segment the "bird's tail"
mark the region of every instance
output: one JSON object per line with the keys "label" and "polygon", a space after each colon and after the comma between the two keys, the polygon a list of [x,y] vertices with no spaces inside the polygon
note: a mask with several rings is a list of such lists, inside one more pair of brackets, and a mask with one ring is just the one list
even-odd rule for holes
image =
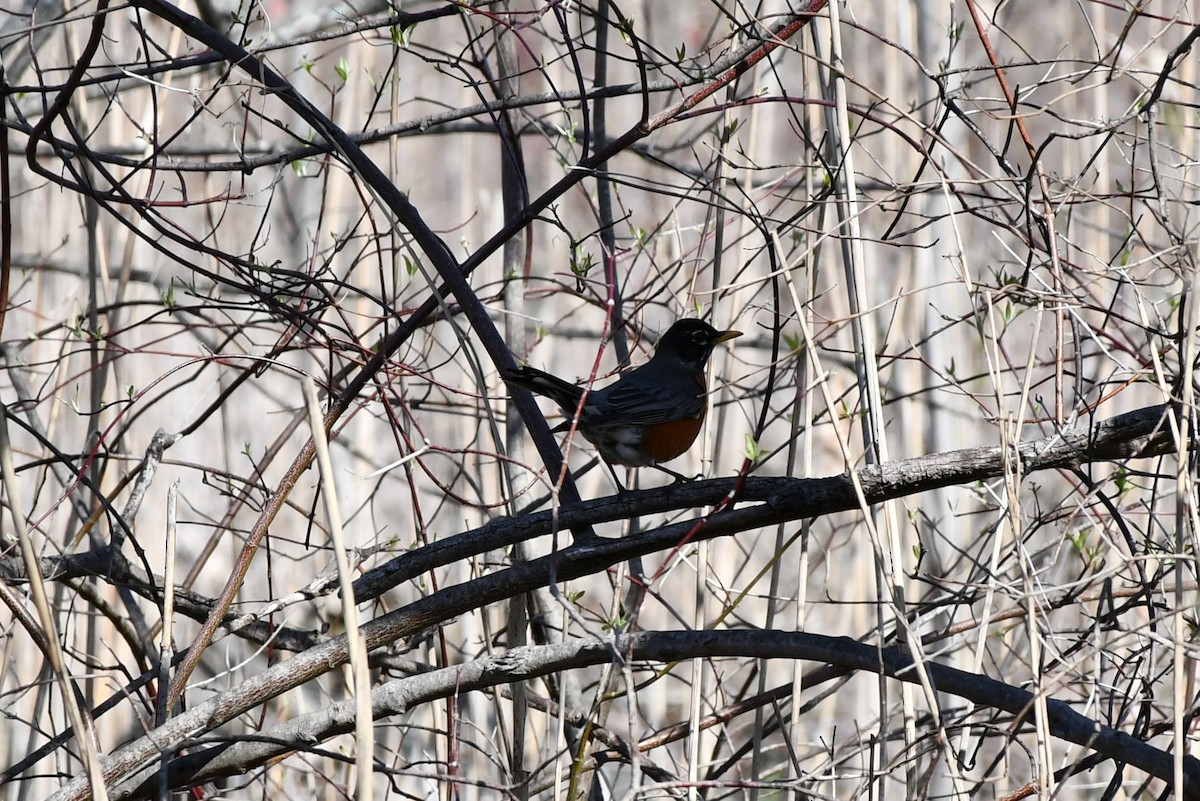
{"label": "bird's tail", "polygon": [[548,397],[555,401],[565,413],[574,414],[578,406],[584,390],[555,376],[532,367],[524,366],[502,372],[502,376],[506,382]]}

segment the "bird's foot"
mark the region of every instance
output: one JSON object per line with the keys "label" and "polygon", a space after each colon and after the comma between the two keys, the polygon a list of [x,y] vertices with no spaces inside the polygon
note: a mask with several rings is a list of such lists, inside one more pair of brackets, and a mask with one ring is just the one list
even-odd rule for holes
{"label": "bird's foot", "polygon": [[651,466],[671,476],[675,479],[673,484],[688,483],[702,477],[702,474],[698,474],[693,477],[689,477],[668,468],[656,464]]}

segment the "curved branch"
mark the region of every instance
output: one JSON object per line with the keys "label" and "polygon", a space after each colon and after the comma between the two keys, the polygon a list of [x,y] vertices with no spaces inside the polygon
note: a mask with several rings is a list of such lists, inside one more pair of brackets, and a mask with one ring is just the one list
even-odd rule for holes
{"label": "curved branch", "polygon": [[[471,691],[486,690],[500,684],[533,679],[555,672],[610,663],[618,653],[622,659],[661,663],[698,658],[732,657],[807,660],[852,671],[879,673],[910,684],[919,682],[912,658],[896,647],[880,648],[847,638],[792,631],[692,631],[688,632],[641,632],[606,642],[577,640],[553,645],[514,648],[503,653],[384,684],[370,693],[374,720],[405,713],[420,704]],[[176,789],[246,772],[296,750],[298,743],[308,747],[355,729],[355,702],[351,699],[293,719],[252,735],[204,749],[171,761],[169,787]],[[1116,762],[1130,764],[1163,781],[1172,780],[1172,754],[1077,712],[1067,701],[1047,700],[1048,725],[1052,736],[1087,748]],[[923,665],[937,691],[1010,714],[1026,728],[1033,726],[1034,694],[994,678],[927,661]],[[156,764],[111,791],[112,799],[152,797],[158,789]],[[1185,798],[1200,797],[1200,760],[1185,756]]]}
{"label": "curved branch", "polygon": [[[374,598],[399,584],[436,567],[553,532],[554,527],[590,526],[634,517],[716,505],[724,499],[735,479],[719,478],[620,494],[544,512],[497,519],[479,528],[403,554],[371,570],[355,581],[355,597],[361,601]],[[705,527],[695,537],[707,539],[769,525],[858,508],[859,503],[848,475],[817,478],[747,478],[736,501],[761,503],[657,529],[620,540],[615,547],[627,548],[626,557],[674,547],[681,535],[698,525]],[[1073,427],[1056,436],[1023,442],[1018,449],[1023,474],[1082,463],[1154,456],[1174,450],[1165,422],[1169,405],[1158,405],[1119,415],[1091,426]],[[857,474],[867,502],[873,504],[931,490],[995,478],[1003,475],[1001,447],[985,446],[899,460],[861,469]],[[574,547],[565,554],[579,553]]]}

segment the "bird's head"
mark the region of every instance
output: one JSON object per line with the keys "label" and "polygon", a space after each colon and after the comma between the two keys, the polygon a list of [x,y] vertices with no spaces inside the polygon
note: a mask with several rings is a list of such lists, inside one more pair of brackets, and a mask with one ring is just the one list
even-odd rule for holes
{"label": "bird's head", "polygon": [[742,332],[734,330],[721,331],[699,319],[689,318],[680,320],[673,324],[661,338],[656,349],[654,359],[669,358],[683,363],[698,370],[702,370],[716,345],[741,336]]}

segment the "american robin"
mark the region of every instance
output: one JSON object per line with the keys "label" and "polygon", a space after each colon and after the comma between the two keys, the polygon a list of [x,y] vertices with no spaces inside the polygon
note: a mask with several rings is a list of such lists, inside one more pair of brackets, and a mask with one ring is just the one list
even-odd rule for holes
{"label": "american robin", "polygon": [[700,431],[708,405],[705,366],[716,345],[742,335],[739,330],[719,331],[700,319],[685,319],[675,322],[662,337],[652,358],[606,387],[587,391],[555,376],[527,366],[504,372],[505,381],[554,400],[569,419],[554,430],[568,430],[578,410],[578,431],[597,448],[602,458],[610,464],[631,467],[654,466],[682,480],[683,476],[659,465],[681,455],[690,448]]}

